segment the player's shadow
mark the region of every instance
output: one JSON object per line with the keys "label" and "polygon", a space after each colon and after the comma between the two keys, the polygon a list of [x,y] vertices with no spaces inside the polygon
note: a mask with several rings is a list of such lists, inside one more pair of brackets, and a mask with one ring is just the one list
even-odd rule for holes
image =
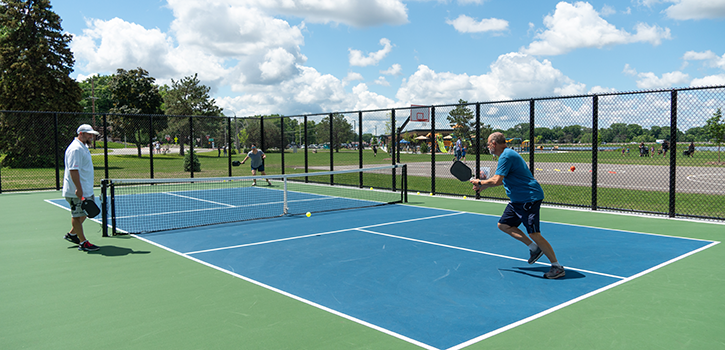
{"label": "player's shadow", "polygon": [[[504,271],[522,274],[528,276],[536,278],[546,279],[543,277],[544,273],[548,272],[550,268],[549,266],[535,266],[533,267],[517,267],[510,269],[499,269],[500,271]],[[570,279],[577,279],[586,277],[585,275],[577,271],[571,270],[566,270],[565,276],[558,278],[559,280]]]}
{"label": "player's shadow", "polygon": [[[111,257],[124,256],[134,254],[149,254],[151,251],[134,251],[133,249],[111,245],[99,245],[99,250],[87,252],[90,255],[99,255]],[[70,249],[72,248],[77,249],[77,246],[73,246],[68,248]]]}

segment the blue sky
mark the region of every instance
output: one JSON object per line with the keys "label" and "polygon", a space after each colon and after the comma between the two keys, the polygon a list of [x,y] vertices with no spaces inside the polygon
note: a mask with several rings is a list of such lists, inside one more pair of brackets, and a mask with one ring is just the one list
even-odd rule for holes
{"label": "blue sky", "polygon": [[634,0],[578,2],[477,0],[157,0],[100,1],[51,1],[54,11],[61,16],[64,30],[75,35],[71,46],[76,58],[74,77],[83,79],[95,74],[112,74],[117,69],[145,68],[161,85],[195,74],[212,89],[213,96],[227,115],[281,114],[285,115],[455,103],[461,98],[470,102],[692,86],[725,85],[725,0]]}

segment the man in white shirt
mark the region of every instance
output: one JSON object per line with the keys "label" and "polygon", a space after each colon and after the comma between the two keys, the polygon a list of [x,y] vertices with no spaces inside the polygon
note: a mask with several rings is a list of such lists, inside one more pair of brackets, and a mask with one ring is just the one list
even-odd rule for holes
{"label": "man in white shirt", "polygon": [[77,130],[78,135],[66,149],[64,161],[65,167],[62,194],[71,206],[72,228],[63,238],[78,245],[78,249],[82,251],[94,251],[100,249],[92,244],[85,238],[82,225],[87,216],[81,206],[83,199],[94,200],[94,170],[91,155],[87,145],[91,143],[95,135],[100,134],[87,124],[83,124]]}

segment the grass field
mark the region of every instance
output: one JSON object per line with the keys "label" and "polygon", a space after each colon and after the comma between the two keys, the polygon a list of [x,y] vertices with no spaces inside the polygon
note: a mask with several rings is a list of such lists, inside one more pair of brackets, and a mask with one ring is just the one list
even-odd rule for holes
{"label": "grass field", "polygon": [[[667,192],[606,188],[598,188],[598,207],[650,212],[667,213],[669,209],[669,196]],[[3,168],[0,174],[3,191],[26,189],[55,189],[56,177],[55,168],[29,169],[19,169]],[[109,178],[152,178],[149,154],[138,157],[135,153],[135,148],[130,148],[131,154],[117,155],[109,154]],[[725,197],[716,195],[677,193],[675,202],[688,206],[684,211],[682,206],[677,212],[688,215],[725,218]],[[581,206],[591,206],[591,188],[579,186],[544,185],[547,202]],[[191,175],[183,170],[184,159],[177,151],[165,155],[153,154],[153,178],[187,178]],[[670,156],[640,157],[636,154],[623,155],[618,151],[598,152],[598,164],[619,164],[669,166]],[[201,162],[201,172],[195,172],[194,177],[224,177],[229,175],[228,158],[218,155],[217,150],[196,152]],[[592,153],[588,151],[559,153],[535,153],[535,161],[537,165],[549,162],[563,162],[573,164],[591,164]],[[714,164],[718,161],[718,152],[702,151],[692,158],[678,155],[677,166],[689,166],[723,168]],[[470,186],[448,178],[436,177],[436,192],[464,196],[473,196]],[[307,153],[307,163],[311,172],[329,170],[331,157],[329,150],[321,149]],[[286,152],[284,158],[284,173],[305,172],[305,154],[301,151],[296,153]],[[359,151],[345,149],[331,154],[334,166],[357,166],[359,162]],[[364,166],[392,164],[392,156],[379,150],[376,157],[370,149],[363,152]],[[411,192],[431,192],[431,178],[409,175],[408,187]],[[278,153],[267,153],[265,164],[267,174],[282,174],[282,155]],[[400,163],[431,162],[431,154],[401,153]],[[94,156],[96,184],[105,176],[104,157],[99,154]],[[506,200],[502,187],[486,190],[483,195],[487,198]],[[232,168],[232,176],[243,176],[252,175],[247,164]],[[451,154],[436,154],[436,162],[444,162],[452,160]],[[241,161],[245,155],[233,155],[231,159]],[[494,158],[490,155],[481,155],[482,160],[489,161]],[[118,149],[120,144],[109,143],[109,148]],[[94,154],[102,150],[103,145],[99,142]],[[468,162],[475,160],[475,155],[468,155]],[[522,154],[525,160],[529,160],[529,154]],[[625,196],[628,200],[622,201]]]}

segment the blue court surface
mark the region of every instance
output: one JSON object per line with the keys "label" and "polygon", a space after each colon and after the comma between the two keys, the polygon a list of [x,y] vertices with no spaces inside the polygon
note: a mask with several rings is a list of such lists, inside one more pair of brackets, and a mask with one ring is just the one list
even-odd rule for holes
{"label": "blue court surface", "polygon": [[[458,349],[554,311],[714,245],[716,242],[544,222],[541,231],[554,248],[559,260],[567,269],[566,277],[550,281],[542,277],[549,267],[546,256],[534,265],[527,265],[528,248],[496,228],[497,216],[485,215],[400,205],[390,206],[316,214],[310,217],[294,216],[144,234],[136,237],[214,268],[428,349]],[[55,200],[53,204],[68,207],[64,200]]]}

